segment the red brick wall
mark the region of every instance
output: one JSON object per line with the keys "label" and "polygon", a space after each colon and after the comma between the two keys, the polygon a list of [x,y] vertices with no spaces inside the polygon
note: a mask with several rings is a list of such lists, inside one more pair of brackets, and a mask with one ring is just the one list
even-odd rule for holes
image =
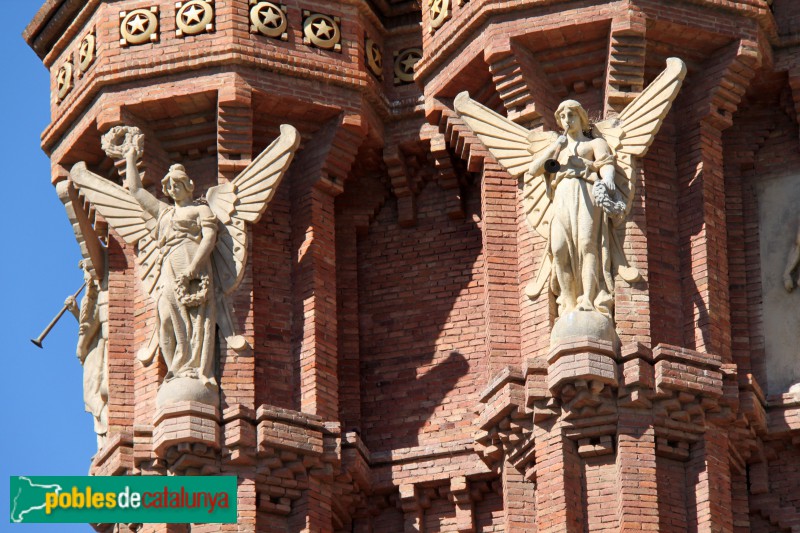
{"label": "red brick wall", "polygon": [[428,183],[418,197],[417,225],[410,229],[399,229],[393,202],[386,204],[359,243],[359,298],[362,382],[362,433],[371,450],[382,450],[458,440],[467,437],[472,414],[470,400],[484,384],[482,328],[486,326],[479,307],[483,296],[482,261],[477,191],[473,188],[467,198],[467,215],[464,220],[451,220],[441,209],[443,192],[436,184]]}

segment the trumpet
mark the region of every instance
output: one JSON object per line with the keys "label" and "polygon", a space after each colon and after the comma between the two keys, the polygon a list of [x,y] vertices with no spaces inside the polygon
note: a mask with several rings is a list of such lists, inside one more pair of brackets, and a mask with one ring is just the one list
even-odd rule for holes
{"label": "trumpet", "polygon": [[561,166],[557,159],[558,159],[561,149],[561,145],[556,149],[551,158],[547,159],[544,163],[544,169],[546,173],[551,174],[558,172],[561,168]]}
{"label": "trumpet", "polygon": [[[65,304],[55,317],[50,322],[36,339],[30,339],[33,344],[40,348],[43,348],[42,343],[46,337],[67,310],[68,306]],[[86,287],[87,283],[85,280],[84,282],[72,297],[76,300],[82,290]]]}

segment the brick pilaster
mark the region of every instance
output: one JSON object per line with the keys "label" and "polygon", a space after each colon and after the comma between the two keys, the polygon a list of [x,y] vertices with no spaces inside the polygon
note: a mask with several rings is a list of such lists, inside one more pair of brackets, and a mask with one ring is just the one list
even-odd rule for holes
{"label": "brick pilaster", "polygon": [[729,453],[729,439],[726,431],[722,428],[709,425],[699,442],[694,445],[691,451],[686,473],[689,486],[687,496],[690,504],[688,522],[696,525],[698,533],[728,533],[733,531],[732,489]]}
{"label": "brick pilaster", "polygon": [[538,533],[581,533],[585,531],[581,481],[582,461],[577,453],[576,444],[564,435],[562,422],[551,421],[534,425],[536,466],[536,521]]}
{"label": "brick pilaster", "polygon": [[504,521],[507,533],[533,533],[537,531],[537,516],[536,485],[525,479],[524,475],[506,461],[503,465],[502,476],[502,484],[504,507]]}
{"label": "brick pilaster", "polygon": [[298,403],[302,412],[317,415],[328,421],[338,420],[339,408],[338,393],[336,262],[334,200],[341,191],[359,147],[366,134],[366,126],[357,115],[346,115],[333,120],[323,127],[306,147],[291,175],[292,185],[292,215],[293,237],[296,263],[293,274],[293,282],[296,293],[293,337],[298,350],[299,376]]}
{"label": "brick pilaster", "polygon": [[743,40],[732,44],[725,52],[707,62],[703,82],[695,86],[684,101],[696,115],[693,128],[684,132],[678,147],[678,153],[682,155],[678,162],[679,183],[682,190],[678,206],[681,219],[680,226],[684,277],[683,284],[684,328],[684,342],[696,350],[719,353],[727,362],[731,353],[726,217],[722,151],[722,131],[732,125],[732,118],[760,62],[760,53],[753,43]]}
{"label": "brick pilaster", "polygon": [[519,363],[520,346],[517,267],[516,208],[516,180],[510,177],[498,164],[487,158],[485,162],[481,190],[482,228],[485,272],[486,340],[488,360],[487,379],[505,366]]}
{"label": "brick pilaster", "polygon": [[618,508],[619,532],[658,530],[659,521],[658,514],[658,496],[656,476],[656,442],[651,412],[645,410],[621,408],[619,413],[616,464],[617,468]]}

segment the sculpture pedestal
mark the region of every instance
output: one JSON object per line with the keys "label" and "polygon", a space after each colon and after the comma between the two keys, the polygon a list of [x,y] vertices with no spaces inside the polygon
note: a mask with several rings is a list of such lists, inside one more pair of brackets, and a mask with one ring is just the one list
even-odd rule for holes
{"label": "sculpture pedestal", "polygon": [[154,420],[153,439],[153,448],[157,456],[162,459],[167,457],[170,448],[183,445],[189,446],[198,445],[200,449],[209,448],[219,449],[220,435],[218,408],[198,402],[182,401],[157,409]]}
{"label": "sculpture pedestal", "polygon": [[574,337],[584,337],[610,342],[616,347],[619,343],[612,319],[596,311],[587,311],[573,310],[558,319],[554,325],[551,334],[551,347],[554,347],[561,342]]}
{"label": "sculpture pedestal", "polygon": [[186,377],[179,377],[162,383],[157,394],[156,401],[156,406],[160,409],[184,401],[196,402],[216,407],[219,402],[219,389],[216,385],[205,383],[199,379]]}
{"label": "sculpture pedestal", "polygon": [[548,358],[548,387],[554,397],[559,397],[559,392],[564,385],[579,382],[586,383],[599,390],[605,385],[616,388],[618,385],[616,355],[611,341],[583,336],[564,339],[553,345]]}

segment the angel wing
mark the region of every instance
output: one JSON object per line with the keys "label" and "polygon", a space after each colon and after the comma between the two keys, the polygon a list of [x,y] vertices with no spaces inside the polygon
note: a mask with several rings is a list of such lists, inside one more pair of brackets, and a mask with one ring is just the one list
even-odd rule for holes
{"label": "angel wing", "polygon": [[[513,176],[518,177],[526,171],[538,153],[553,143],[558,135],[554,132],[532,132],[471,99],[466,91],[461,93],[455,98],[454,107],[458,114],[478,137],[499,163]],[[532,228],[545,238],[549,238],[549,224],[552,218],[551,199],[547,193],[547,186],[544,175],[530,178],[528,176],[523,184],[523,206],[527,220]]]}
{"label": "angel wing", "polygon": [[594,124],[593,135],[605,139],[616,159],[616,170],[615,183],[626,206],[626,214],[630,210],[635,190],[635,157],[644,157],[658,132],[678,93],[686,74],[686,67],[683,61],[677,58],[668,58],[665,70],[616,117]]}
{"label": "angel wing", "polygon": [[283,124],[280,128],[282,134],[260,154],[231,182],[210,188],[206,195],[209,206],[220,221],[216,246],[212,254],[216,286],[221,288],[224,295],[228,295],[236,289],[241,281],[246,263],[248,237],[246,223],[255,223],[259,221],[293,158],[301,138],[293,126]]}
{"label": "angel wing", "polygon": [[[81,193],[128,244],[135,245],[138,251],[137,256],[139,265],[137,272],[144,288],[154,301],[158,301],[159,293],[160,266],[159,253],[156,237],[156,220],[144,210],[126,189],[89,171],[84,162],[79,162],[70,170],[70,179],[78,188]],[[150,363],[156,352],[158,338],[154,330],[148,343],[139,350],[137,357],[145,363]]]}
{"label": "angel wing", "polygon": [[88,170],[84,162],[79,162],[73,166],[70,172],[70,179],[78,188],[80,192],[104,218],[110,226],[116,230],[126,243],[137,246],[139,266],[138,273],[146,291],[157,301],[158,297],[158,282],[160,275],[160,263],[155,239],[156,221],[150,214],[146,212],[126,189]]}
{"label": "angel wing", "polygon": [[[558,136],[556,132],[532,132],[484,106],[470,98],[468,92],[462,92],[454,99],[454,107],[457,113],[473,131],[501,165],[513,176],[518,177],[528,169],[538,153],[554,143]],[[545,239],[549,239],[549,226],[553,216],[552,201],[547,182],[548,177],[543,175],[532,177],[526,175],[522,190],[522,202],[527,222],[538,233]],[[551,267],[551,259],[549,254],[544,254],[536,279],[526,289],[526,293],[532,298],[539,294],[549,278]]]}
{"label": "angel wing", "polygon": [[[594,124],[593,133],[595,137],[601,137],[607,142],[616,162],[615,183],[625,207],[625,216],[630,211],[635,191],[636,157],[644,157],[658,132],[680,89],[686,74],[685,62],[677,58],[668,58],[665,70],[660,73],[653,82],[626,107],[619,116]],[[628,265],[622,246],[621,237],[613,230],[610,235],[612,262],[623,279],[632,283],[640,278],[638,270]]]}

